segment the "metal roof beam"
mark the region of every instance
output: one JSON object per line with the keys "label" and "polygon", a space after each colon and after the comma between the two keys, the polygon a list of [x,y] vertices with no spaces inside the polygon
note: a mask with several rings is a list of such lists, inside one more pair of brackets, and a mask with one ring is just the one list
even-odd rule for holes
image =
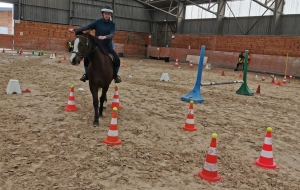
{"label": "metal roof beam", "polygon": [[254,2],[262,6],[263,7],[272,11],[274,12],[276,11],[272,8],[268,6],[267,7],[267,3],[271,2],[270,1],[266,1],[265,4],[262,3],[256,0],[253,0]]}
{"label": "metal roof beam", "polygon": [[161,11],[172,16],[176,17],[177,19],[177,15],[175,15],[169,12],[159,8],[150,4],[140,0],[134,0],[136,1],[143,4],[151,7]]}

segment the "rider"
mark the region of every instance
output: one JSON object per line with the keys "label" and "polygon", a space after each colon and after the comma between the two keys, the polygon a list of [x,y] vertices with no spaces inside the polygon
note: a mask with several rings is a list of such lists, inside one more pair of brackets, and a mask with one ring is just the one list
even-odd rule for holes
{"label": "rider", "polygon": [[73,51],[74,43],[74,41],[69,40],[68,42],[68,46],[69,52],[68,50],[69,53]]}
{"label": "rider", "polygon": [[[120,67],[120,60],[117,54],[114,50],[112,46],[112,38],[114,37],[115,33],[115,23],[111,20],[111,16],[113,12],[112,8],[108,5],[104,5],[101,10],[103,18],[99,19],[88,25],[80,28],[74,29],[72,28],[68,30],[71,32],[76,32],[74,33],[81,32],[86,30],[90,30],[95,29],[95,35],[101,40],[101,44],[106,48],[109,53],[113,55],[116,63],[116,67],[115,68],[116,72],[115,83],[119,83],[121,82],[121,78],[117,75]],[[88,79],[86,74],[87,72],[87,67],[89,63],[89,61],[85,61],[84,67],[86,73],[82,76],[80,80],[84,82]]]}
{"label": "rider", "polygon": [[238,57],[238,62],[236,68],[235,67],[234,71],[238,71],[239,65],[243,65],[244,64],[244,60],[245,58],[243,54],[243,52],[241,52]]}

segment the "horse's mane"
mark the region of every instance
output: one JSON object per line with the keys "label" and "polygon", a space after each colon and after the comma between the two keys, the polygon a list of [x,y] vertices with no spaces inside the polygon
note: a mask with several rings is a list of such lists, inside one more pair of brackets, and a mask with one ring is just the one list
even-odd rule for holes
{"label": "horse's mane", "polygon": [[[91,43],[93,43],[93,45],[98,46],[99,50],[104,54],[106,55],[109,54],[106,48],[104,48],[101,42],[101,40],[94,36],[89,33],[86,33],[89,35],[87,36]],[[80,32],[76,33],[76,35],[80,35],[84,34],[83,32]]]}

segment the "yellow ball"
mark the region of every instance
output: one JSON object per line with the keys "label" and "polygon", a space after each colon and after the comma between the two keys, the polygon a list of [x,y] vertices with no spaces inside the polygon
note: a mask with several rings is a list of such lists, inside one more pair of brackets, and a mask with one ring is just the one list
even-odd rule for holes
{"label": "yellow ball", "polygon": [[192,100],[190,100],[190,104],[193,104],[195,102]]}
{"label": "yellow ball", "polygon": [[268,132],[272,132],[272,128],[270,127],[268,127],[267,130]]}
{"label": "yellow ball", "polygon": [[217,134],[215,133],[213,133],[212,136],[212,138],[217,138]]}
{"label": "yellow ball", "polygon": [[117,111],[117,107],[115,107],[114,106],[113,111]]}
{"label": "yellow ball", "polygon": [[74,88],[74,85],[71,85],[71,88]]}

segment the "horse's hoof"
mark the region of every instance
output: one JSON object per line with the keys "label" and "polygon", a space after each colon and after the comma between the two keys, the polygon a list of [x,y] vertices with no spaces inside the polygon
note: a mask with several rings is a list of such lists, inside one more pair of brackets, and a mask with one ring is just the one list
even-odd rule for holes
{"label": "horse's hoof", "polygon": [[93,125],[94,127],[98,127],[99,126],[99,122],[95,122],[94,120]]}

